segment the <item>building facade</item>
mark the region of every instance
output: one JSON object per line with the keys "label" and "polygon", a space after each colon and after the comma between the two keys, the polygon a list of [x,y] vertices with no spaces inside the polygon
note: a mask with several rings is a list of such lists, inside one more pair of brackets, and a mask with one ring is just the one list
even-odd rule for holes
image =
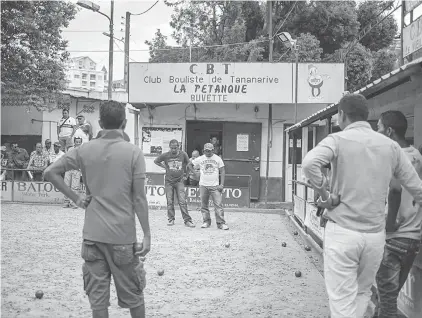
{"label": "building facade", "polygon": [[92,59],[87,56],[83,56],[79,57],[75,57],[70,59],[67,70],[67,78],[68,88],[88,90],[93,91],[97,91],[101,92],[107,89],[107,73],[104,67],[100,70],[97,70],[97,65]]}

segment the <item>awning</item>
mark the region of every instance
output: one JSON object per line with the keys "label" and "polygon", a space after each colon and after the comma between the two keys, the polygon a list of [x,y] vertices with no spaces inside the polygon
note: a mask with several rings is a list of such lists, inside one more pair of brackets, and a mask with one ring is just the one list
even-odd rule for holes
{"label": "awning", "polygon": [[[416,60],[404,65],[397,69],[385,75],[353,93],[358,93],[364,95],[368,99],[370,99],[395,87],[410,81],[410,76],[422,71],[422,57]],[[337,112],[338,103],[334,103],[324,108],[285,130],[287,133],[309,125],[314,122],[328,118],[336,114]]]}

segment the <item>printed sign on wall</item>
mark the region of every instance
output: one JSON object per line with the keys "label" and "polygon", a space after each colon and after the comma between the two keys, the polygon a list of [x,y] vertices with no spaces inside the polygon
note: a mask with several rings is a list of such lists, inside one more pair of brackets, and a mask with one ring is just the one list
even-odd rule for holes
{"label": "printed sign on wall", "polygon": [[12,201],[12,181],[1,181],[1,201],[3,202]]}
{"label": "printed sign on wall", "polygon": [[298,67],[298,72],[299,76],[298,81],[298,103],[324,103],[326,104],[338,102],[341,98],[344,91],[344,79],[345,75],[344,70],[344,64],[338,63],[314,63],[310,64],[306,63],[301,63]]}
{"label": "printed sign on wall", "polygon": [[292,63],[129,63],[129,103],[167,103],[171,104],[182,103],[292,103],[292,96]]}

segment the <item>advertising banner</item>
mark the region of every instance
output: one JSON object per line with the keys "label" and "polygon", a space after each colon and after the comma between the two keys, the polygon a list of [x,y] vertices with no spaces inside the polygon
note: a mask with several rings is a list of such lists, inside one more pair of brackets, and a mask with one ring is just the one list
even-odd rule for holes
{"label": "advertising banner", "polygon": [[182,103],[293,103],[293,87],[292,74],[293,68],[291,63],[129,63],[129,103],[167,103],[171,104]]}
{"label": "advertising banner", "polygon": [[1,201],[3,202],[12,201],[12,181],[1,181]]}
{"label": "advertising banner", "polygon": [[305,220],[305,200],[296,195],[293,195],[293,199],[294,209],[293,211],[295,216],[303,223]]}
{"label": "advertising banner", "polygon": [[57,189],[49,182],[31,182],[15,181],[13,189],[14,201],[19,202],[45,203],[55,203],[57,204],[64,203],[64,197],[62,193]]}
{"label": "advertising banner", "polygon": [[403,29],[403,57],[405,57],[421,49],[422,49],[422,17],[420,17],[415,21],[413,22],[408,26]]}
{"label": "advertising banner", "polygon": [[305,207],[306,205],[306,211],[305,226],[309,229],[322,241],[324,237],[324,228],[320,226],[320,217],[317,216],[317,207],[310,203],[306,202]]}
{"label": "advertising banner", "polygon": [[344,79],[345,75],[344,70],[344,64],[338,63],[300,63],[298,67],[299,78],[298,79],[298,103],[326,103],[326,104],[338,102],[341,98],[344,91]]}
{"label": "advertising banner", "polygon": [[405,316],[409,318],[420,318],[422,311],[422,269],[415,266],[413,266],[406,281],[399,294],[398,301],[398,307]]}

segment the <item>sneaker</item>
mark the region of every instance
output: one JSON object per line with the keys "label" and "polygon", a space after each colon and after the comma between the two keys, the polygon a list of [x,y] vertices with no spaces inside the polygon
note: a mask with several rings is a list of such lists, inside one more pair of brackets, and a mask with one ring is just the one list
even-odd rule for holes
{"label": "sneaker", "polygon": [[72,209],[78,209],[78,206],[74,205],[72,205]]}
{"label": "sneaker", "polygon": [[185,226],[192,228],[196,227],[195,226],[191,221],[189,221],[185,223]]}
{"label": "sneaker", "polygon": [[63,206],[63,208],[70,208],[70,206],[71,208],[70,203],[65,203]]}
{"label": "sneaker", "polygon": [[170,220],[170,222],[169,220],[167,225],[169,226],[173,226],[175,223],[175,221],[174,220]]}
{"label": "sneaker", "polygon": [[209,228],[211,224],[208,222],[204,222],[201,227],[202,228]]}
{"label": "sneaker", "polygon": [[225,224],[219,224],[217,225],[218,229],[224,230],[228,230],[230,228]]}

